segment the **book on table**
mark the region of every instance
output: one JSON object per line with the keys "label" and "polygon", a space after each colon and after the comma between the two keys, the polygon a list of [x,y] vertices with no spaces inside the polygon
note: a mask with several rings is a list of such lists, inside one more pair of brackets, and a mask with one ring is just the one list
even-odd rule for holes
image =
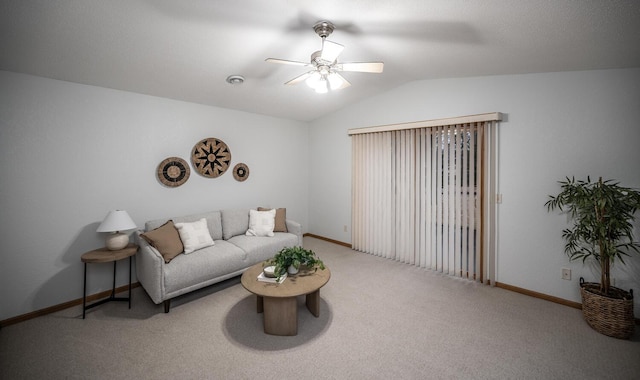
{"label": "book on table", "polygon": [[287,277],[287,273],[286,273],[280,277],[279,282],[277,277],[269,277],[265,276],[263,272],[260,272],[260,273],[257,278],[258,280],[259,281],[271,283],[277,283],[281,284],[286,278]]}

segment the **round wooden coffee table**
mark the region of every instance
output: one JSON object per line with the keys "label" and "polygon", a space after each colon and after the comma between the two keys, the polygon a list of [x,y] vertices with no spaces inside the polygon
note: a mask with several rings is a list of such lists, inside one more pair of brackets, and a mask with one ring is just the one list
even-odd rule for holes
{"label": "round wooden coffee table", "polygon": [[290,275],[280,284],[260,281],[256,279],[263,269],[263,264],[259,263],[246,270],[241,277],[241,282],[244,288],[257,296],[257,313],[264,313],[264,332],[268,334],[287,336],[297,335],[297,296],[306,295],[306,306],[315,317],[319,317],[320,311],[320,288],[329,281],[331,274],[329,268],[308,271],[302,270],[297,275]]}

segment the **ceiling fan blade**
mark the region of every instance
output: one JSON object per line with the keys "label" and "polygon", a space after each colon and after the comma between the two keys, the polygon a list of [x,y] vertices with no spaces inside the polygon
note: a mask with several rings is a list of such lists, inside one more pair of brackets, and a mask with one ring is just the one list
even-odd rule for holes
{"label": "ceiling fan blade", "polygon": [[340,44],[324,39],[323,41],[323,45],[320,57],[321,60],[331,63],[335,61],[343,50],[344,46]]}
{"label": "ceiling fan blade", "polygon": [[285,83],[287,85],[294,85],[296,84],[304,81],[311,76],[311,74],[315,72],[316,71],[312,70],[292,79]]}
{"label": "ceiling fan blade", "polygon": [[382,73],[384,64],[383,62],[354,62],[350,63],[343,63],[337,64],[333,67],[337,70],[353,72],[379,73]]}
{"label": "ceiling fan blade", "polygon": [[281,59],[272,58],[268,58],[264,60],[267,62],[275,63],[292,65],[301,66],[311,66],[311,64],[309,63],[304,62],[287,60]]}

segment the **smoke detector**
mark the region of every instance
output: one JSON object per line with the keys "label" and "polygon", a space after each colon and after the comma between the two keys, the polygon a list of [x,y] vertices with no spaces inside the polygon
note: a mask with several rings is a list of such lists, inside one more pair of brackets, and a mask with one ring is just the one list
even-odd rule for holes
{"label": "smoke detector", "polygon": [[239,85],[243,83],[245,79],[243,76],[239,75],[232,75],[226,78],[226,82],[233,85]]}

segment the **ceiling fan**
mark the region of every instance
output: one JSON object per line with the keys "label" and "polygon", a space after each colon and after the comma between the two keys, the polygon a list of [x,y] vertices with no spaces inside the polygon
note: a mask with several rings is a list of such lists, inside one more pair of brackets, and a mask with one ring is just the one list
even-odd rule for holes
{"label": "ceiling fan", "polygon": [[266,61],[276,63],[308,67],[312,67],[311,70],[285,83],[288,85],[294,85],[303,81],[318,93],[324,93],[345,88],[351,85],[343,76],[339,74],[340,71],[351,72],[382,73],[384,62],[360,62],[338,63],[337,59],[345,46],[325,39],[334,31],[335,27],[331,22],[325,21],[319,21],[313,27],[314,31],[322,40],[322,49],[311,54],[310,62],[304,62],[272,58],[267,58]]}

